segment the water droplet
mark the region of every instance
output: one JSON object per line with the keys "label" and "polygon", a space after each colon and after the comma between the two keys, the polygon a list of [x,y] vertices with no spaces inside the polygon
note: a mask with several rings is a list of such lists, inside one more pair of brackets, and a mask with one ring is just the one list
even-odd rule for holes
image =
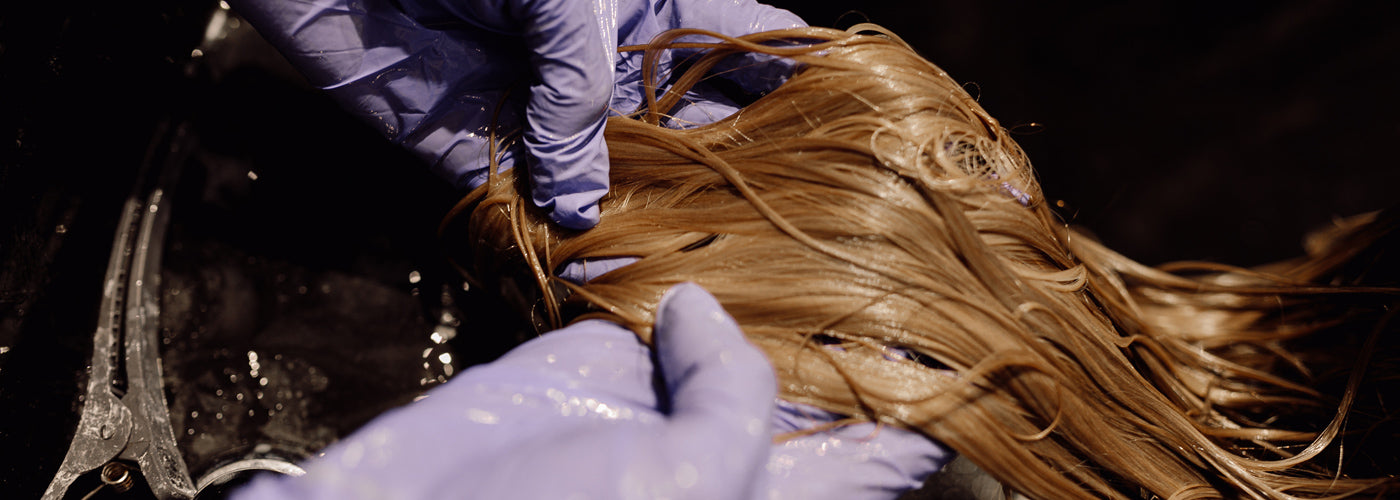
{"label": "water droplet", "polygon": [[496,415],[488,411],[475,408],[471,408],[466,411],[467,418],[473,422],[486,425],[492,425],[497,423],[500,419]]}
{"label": "water droplet", "polygon": [[688,462],[682,462],[677,468],[675,475],[676,482],[679,487],[686,489],[693,487],[698,482],[699,472],[696,467]]}

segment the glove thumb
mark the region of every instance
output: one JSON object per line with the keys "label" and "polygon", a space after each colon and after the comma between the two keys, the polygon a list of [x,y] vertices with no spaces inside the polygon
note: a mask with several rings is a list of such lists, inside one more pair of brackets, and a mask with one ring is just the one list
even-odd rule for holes
{"label": "glove thumb", "polygon": [[666,387],[672,399],[672,414],[676,415],[713,409],[716,413],[766,416],[771,413],[776,392],[775,376],[764,355],[754,346],[746,341],[736,322],[707,291],[694,283],[682,283],[669,290],[659,303],[655,328],[654,342]]}
{"label": "glove thumb", "polygon": [[661,373],[672,401],[667,437],[669,450],[688,450],[690,456],[680,457],[676,483],[694,498],[746,498],[764,485],[760,480],[771,442],[768,424],[774,410],[777,384],[773,370],[762,353],[746,341],[737,324],[710,294],[696,284],[684,283],[671,288],[662,299],[658,308],[653,338]]}

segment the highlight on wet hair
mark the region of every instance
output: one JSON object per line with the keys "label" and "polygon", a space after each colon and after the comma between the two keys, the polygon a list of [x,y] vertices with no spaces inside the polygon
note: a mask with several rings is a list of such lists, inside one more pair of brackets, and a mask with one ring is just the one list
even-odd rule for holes
{"label": "highlight on wet hair", "polygon": [[[1362,220],[1316,241],[1309,257],[1251,270],[1203,263],[1145,267],[1068,228],[1049,208],[1023,153],[1001,125],[945,73],[893,37],[810,28],[692,41],[690,30],[665,34],[647,49],[652,52],[678,47],[707,49],[682,76],[648,75],[645,82],[670,81],[640,112],[608,121],[612,184],[597,228],[577,233],[555,227],[521,195],[525,179],[499,172],[459,206],[467,214],[468,274],[527,297],[547,330],[570,320],[600,317],[628,326],[647,342],[660,295],[677,282],[694,281],[713,293],[774,364],[782,398],[919,432],[960,452],[1008,486],[1033,498],[1318,498],[1397,491],[1391,463],[1337,449],[1366,422],[1389,418],[1355,409],[1366,394],[1368,363],[1393,366],[1390,314],[1397,290],[1357,285],[1358,263],[1394,223],[1393,213]],[[655,125],[681,103],[681,95],[728,56],[754,52],[790,58],[799,68],[784,85],[717,123],[681,131]],[[639,261],[577,286],[553,275],[566,261],[635,256]],[[1356,467],[1372,478],[1348,475]]]}

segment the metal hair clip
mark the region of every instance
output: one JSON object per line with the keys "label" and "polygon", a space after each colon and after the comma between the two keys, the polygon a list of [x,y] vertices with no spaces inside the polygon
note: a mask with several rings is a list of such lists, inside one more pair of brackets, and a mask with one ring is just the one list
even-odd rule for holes
{"label": "metal hair clip", "polygon": [[132,471],[125,465],[134,462],[157,498],[191,498],[197,493],[173,434],[164,394],[158,355],[158,271],[170,203],[156,187],[144,204],[136,194],[126,201],[107,270],[93,346],[89,377],[78,427],[61,466],[42,497],[46,500],[60,500],[79,477],[101,466],[104,484],[130,487]]}

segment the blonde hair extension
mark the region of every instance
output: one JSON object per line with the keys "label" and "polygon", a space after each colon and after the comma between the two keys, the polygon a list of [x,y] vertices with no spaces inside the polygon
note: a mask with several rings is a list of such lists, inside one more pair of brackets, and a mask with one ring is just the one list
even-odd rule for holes
{"label": "blonde hair extension", "polygon": [[[602,203],[601,224],[583,233],[560,230],[522,198],[524,178],[501,172],[467,199],[467,271],[480,281],[502,283],[551,315],[549,328],[569,319],[603,317],[626,325],[648,342],[655,308],[665,289],[690,280],[712,292],[774,364],[782,398],[918,431],[955,449],[1014,489],[1035,498],[1322,498],[1396,490],[1394,478],[1354,479],[1318,459],[1342,437],[1363,369],[1346,374],[1342,398],[1308,382],[1308,355],[1287,348],[1296,339],[1341,332],[1374,345],[1389,325],[1381,312],[1395,301],[1395,290],[1332,281],[1368,230],[1349,228],[1315,242],[1308,258],[1252,270],[1200,263],[1153,269],[1121,256],[1061,223],[1045,202],[1026,156],[1008,134],[959,84],[893,37],[808,28],[694,42],[691,31],[670,32],[646,48],[649,56],[677,46],[708,49],[669,90],[647,89],[644,109],[607,123],[613,187]],[[656,125],[721,59],[751,51],[791,58],[799,67],[787,83],[726,119],[693,129],[673,130]],[[576,286],[552,274],[567,261],[635,256],[639,261]],[[645,82],[666,80],[648,72]]]}

